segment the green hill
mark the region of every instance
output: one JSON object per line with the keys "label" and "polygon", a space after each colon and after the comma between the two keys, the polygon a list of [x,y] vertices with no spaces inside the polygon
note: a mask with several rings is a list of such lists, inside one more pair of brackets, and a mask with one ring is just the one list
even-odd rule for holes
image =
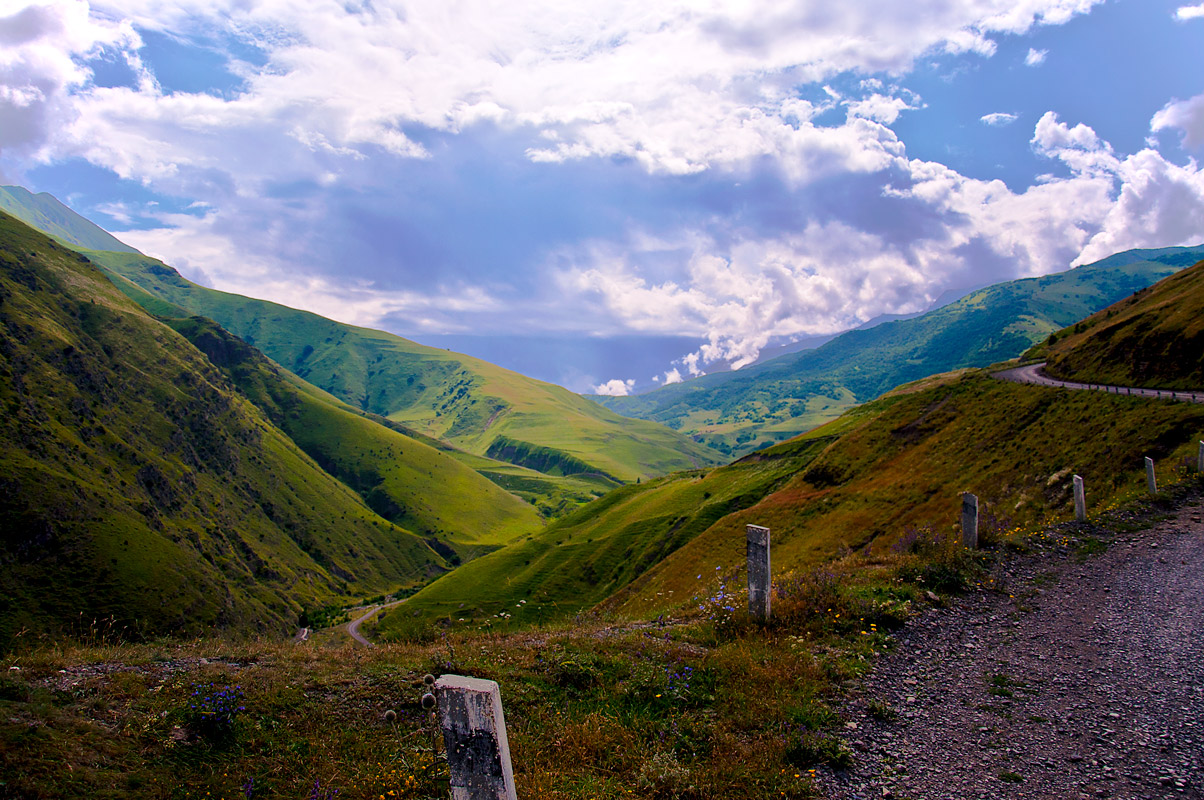
{"label": "green hill", "polygon": [[[22,187],[3,187],[0,204],[28,223],[83,249],[120,289],[153,314],[167,317],[206,316],[265,353],[269,358],[355,408],[400,423],[404,432],[452,446],[447,452],[538,507],[545,517],[557,515],[621,483],[719,463],[722,455],[664,427],[623,417],[563,388],[524,377],[478,359],[423,345],[380,331],[355,327],[269,302],[211,290],[185,281],[174,269],[123,244],[46,193],[34,196]],[[501,453],[514,458],[515,469],[493,457]]]}
{"label": "green hill", "polygon": [[499,437],[552,451],[580,464],[583,476],[593,473],[627,481],[718,463],[716,453],[658,424],[628,419],[558,386],[537,381],[474,358],[421,345],[388,333],[349,325],[276,304],[212,290],[188,282],[163,263],[134,253],[88,252],[89,256],[114,276],[119,288],[133,284],[158,299],[214,320],[286,368],[352,406],[385,417],[474,454],[485,455]]}
{"label": "green hill", "polygon": [[1204,260],[1097,313],[1075,325],[1051,335],[1045,344],[1034,349],[1031,356],[1046,358],[1048,374],[1071,380],[1126,386],[1177,389],[1199,389],[1204,387]]}
{"label": "green hill", "polygon": [[534,535],[466,565],[426,587],[380,624],[381,633],[387,636],[405,628],[416,612],[422,620],[433,617],[482,619],[504,611],[526,621],[574,613],[592,607],[624,587],[722,519],[756,503],[805,466],[830,442],[821,437],[773,457],[750,459],[710,471],[688,471],[617,489]]}
{"label": "green hill", "polygon": [[[593,608],[635,620],[690,611],[724,579],[738,592],[743,580],[745,524],[771,527],[775,581],[810,572],[847,550],[886,551],[911,539],[956,536],[962,490],[980,496],[982,537],[988,543],[1016,530],[1072,516],[1072,475],[1085,477],[1091,513],[1144,490],[1143,456],[1156,458],[1162,483],[1178,476],[1204,430],[1204,406],[1007,383],[975,370],[932,377],[854,409],[829,425],[716,470],[681,474],[615,491],[529,539],[490,554],[438,579],[380,621],[379,635],[407,637],[434,618],[452,626],[519,625]],[[504,623],[491,616],[500,612],[511,615]]]}
{"label": "green hill", "polygon": [[107,250],[134,253],[135,249],[123,243],[90,221],[72,211],[48,193],[34,194],[21,186],[0,186],[0,209],[68,245],[97,250]]}
{"label": "green hill", "polygon": [[845,408],[874,398],[897,385],[932,374],[969,367],[981,367],[1012,358],[1050,334],[1204,257],[1203,247],[1131,251],[1061,273],[991,286],[916,318],[885,323],[874,328],[848,332],[816,349],[787,355],[734,372],[716,373],[632,397],[598,398],[600,403],[629,416],[657,421],[726,452],[740,454],[796,435],[838,416]]}
{"label": "green hill", "polygon": [[71,626],[109,616],[129,634],[193,634],[216,627],[235,631],[284,633],[303,610],[423,582],[444,569],[443,560],[418,536],[379,517],[352,491],[326,473],[254,405],[192,344],[134,304],[85,258],[4,214],[0,218],[0,455],[0,647],[23,629],[33,634],[62,632]]}
{"label": "green hill", "polygon": [[269,361],[260,352],[204,317],[164,320],[201,350],[233,383],[322,468],[356,491],[379,516],[425,538],[433,548],[458,562],[460,556],[495,548],[544,526],[535,508],[451,456],[392,427],[389,421],[352,408]]}

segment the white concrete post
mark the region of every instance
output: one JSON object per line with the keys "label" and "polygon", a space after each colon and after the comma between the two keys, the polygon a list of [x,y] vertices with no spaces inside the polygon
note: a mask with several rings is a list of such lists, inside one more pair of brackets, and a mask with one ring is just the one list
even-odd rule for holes
{"label": "white concrete post", "polygon": [[769,621],[771,610],[771,589],[770,528],[750,524],[746,526],[746,545],[749,615],[763,623]]}
{"label": "white concrete post", "polygon": [[1153,459],[1149,457],[1144,457],[1148,490],[1151,495],[1157,494],[1157,488],[1154,463]]}
{"label": "white concrete post", "polygon": [[1204,474],[1204,441],[1200,441],[1199,443],[1197,463],[1197,471]]}
{"label": "white concrete post", "polygon": [[962,511],[961,516],[963,544],[966,548],[977,549],[978,545],[978,498],[974,495],[967,492],[962,494]]}
{"label": "white concrete post", "polygon": [[1075,515],[1077,521],[1085,521],[1087,517],[1086,512],[1085,492],[1083,479],[1077,475],[1073,475]]}
{"label": "white concrete post", "polygon": [[435,693],[450,775],[450,786],[453,800],[517,800],[510,755],[498,684],[493,681],[445,674],[435,682]]}

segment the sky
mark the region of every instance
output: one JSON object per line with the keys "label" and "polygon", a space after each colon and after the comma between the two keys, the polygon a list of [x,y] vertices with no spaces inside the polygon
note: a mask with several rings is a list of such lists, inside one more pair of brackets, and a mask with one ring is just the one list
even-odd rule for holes
{"label": "sky", "polygon": [[50,193],[126,241],[206,286],[270,300],[472,354],[581,392],[622,394],[752,362],[768,348],[857,326],[880,315],[919,313],[950,292],[1062,270],[1131,248],[1199,244],[1204,238],[1204,4],[1153,0],[657,0],[509,0],[56,0],[0,4],[0,181]]}

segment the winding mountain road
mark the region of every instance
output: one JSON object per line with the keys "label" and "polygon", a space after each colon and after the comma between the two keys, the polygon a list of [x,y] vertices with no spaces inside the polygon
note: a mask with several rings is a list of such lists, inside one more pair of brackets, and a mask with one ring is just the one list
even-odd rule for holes
{"label": "winding mountain road", "polygon": [[380,611],[386,609],[396,606],[404,602],[406,598],[403,598],[386,603],[370,606],[365,612],[353,620],[346,624],[346,631],[355,641],[364,646],[371,647],[375,645],[363,636],[359,631],[360,625]]}
{"label": "winding mountain road", "polygon": [[1066,381],[1050,377],[1044,373],[1045,362],[1041,362],[993,373],[993,377],[1007,381],[1059,388],[1102,391],[1108,393],[1130,396],[1139,396],[1156,399],[1165,399],[1199,403],[1204,402],[1204,391],[1196,392],[1177,390],[1148,389]]}

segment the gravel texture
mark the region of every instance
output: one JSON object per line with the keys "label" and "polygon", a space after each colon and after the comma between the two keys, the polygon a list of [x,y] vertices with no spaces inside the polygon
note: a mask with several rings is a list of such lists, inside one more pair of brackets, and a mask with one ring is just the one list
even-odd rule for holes
{"label": "gravel texture", "polygon": [[1118,533],[1093,525],[1066,525],[1051,534],[1041,552],[1010,558],[996,568],[1005,590],[970,594],[912,620],[897,636],[898,642],[845,702],[842,737],[855,757],[850,771],[820,771],[820,789],[832,798],[941,798],[1204,798],[1204,513],[1198,493],[1149,529]]}

